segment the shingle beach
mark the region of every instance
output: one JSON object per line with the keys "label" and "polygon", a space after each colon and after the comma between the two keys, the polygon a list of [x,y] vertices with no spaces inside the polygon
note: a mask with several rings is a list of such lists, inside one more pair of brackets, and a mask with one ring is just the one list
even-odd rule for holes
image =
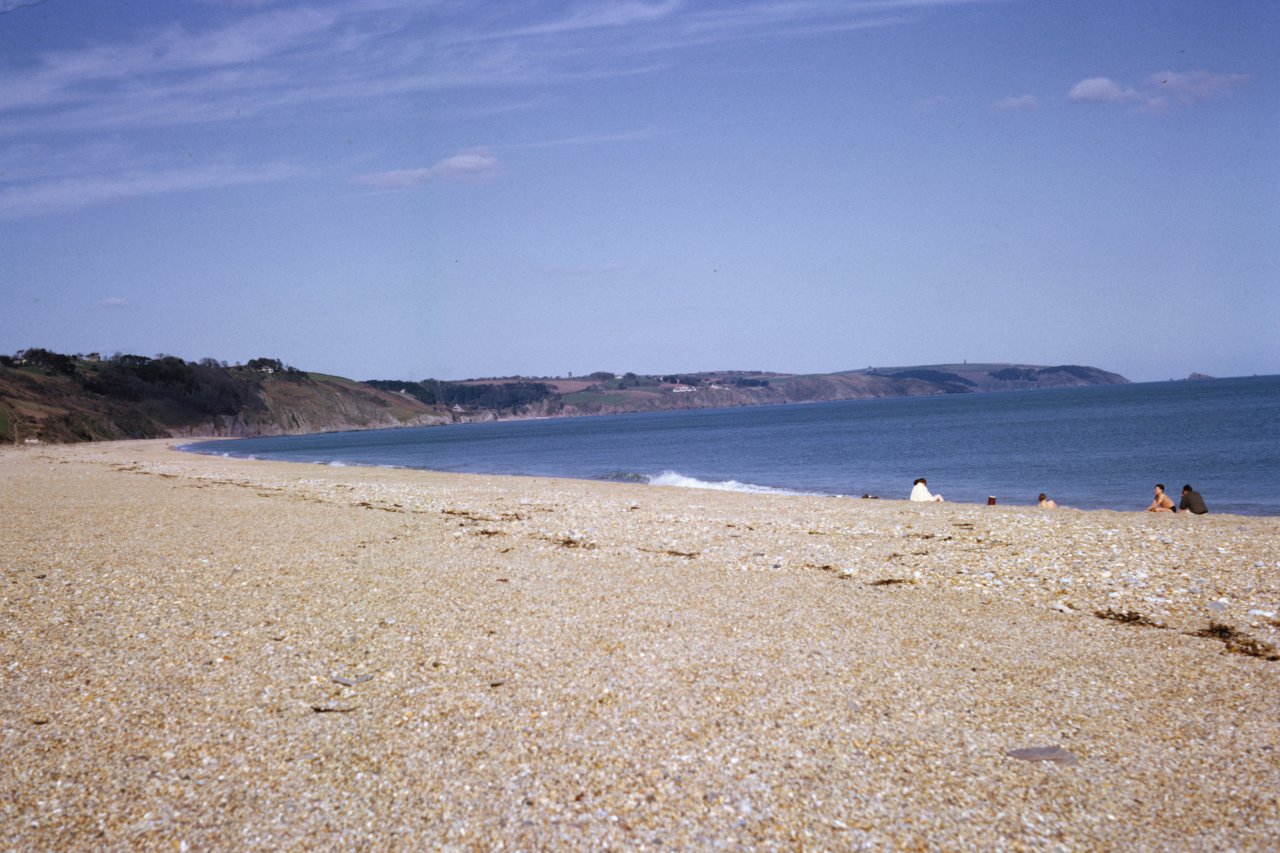
{"label": "shingle beach", "polygon": [[[178,453],[170,440],[2,449],[0,463],[0,850],[418,849],[720,849],[1275,850],[1280,835],[1280,519],[1106,512],[732,493],[623,484],[272,463]],[[1136,485],[1135,510],[1150,497]]]}

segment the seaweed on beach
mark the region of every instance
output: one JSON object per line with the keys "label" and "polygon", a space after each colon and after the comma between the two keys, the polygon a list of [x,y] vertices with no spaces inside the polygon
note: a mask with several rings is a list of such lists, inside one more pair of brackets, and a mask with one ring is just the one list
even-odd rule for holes
{"label": "seaweed on beach", "polygon": [[854,573],[852,569],[845,569],[829,564],[824,564],[820,565],[806,562],[803,567],[809,569],[814,569],[833,574],[840,580],[847,580],[852,578]]}
{"label": "seaweed on beach", "polygon": [[[403,509],[396,505],[388,506],[375,504],[365,501],[361,501],[355,505],[368,509],[372,509],[395,513],[403,512]],[[268,497],[271,495],[259,494],[263,497]]]}
{"label": "seaweed on beach", "polygon": [[1261,658],[1270,661],[1280,660],[1280,655],[1275,646],[1244,634],[1228,624],[1211,621],[1208,627],[1197,632],[1191,636],[1222,640],[1228,652]]}
{"label": "seaweed on beach", "polygon": [[1108,608],[1104,610],[1097,610],[1093,613],[1096,617],[1127,624],[1145,627],[1165,628],[1164,624],[1148,618],[1136,611],[1132,610],[1121,612]]}
{"label": "seaweed on beach", "polygon": [[645,548],[640,548],[641,552],[689,559],[693,559],[700,556],[700,552],[686,552],[668,548],[663,550],[657,550]]}
{"label": "seaweed on beach", "polygon": [[499,513],[497,517],[481,514],[468,510],[445,508],[440,511],[445,515],[463,518],[468,521],[489,523],[521,521],[525,520],[525,516],[517,512],[506,511]]}
{"label": "seaweed on beach", "polygon": [[442,514],[450,516],[460,517],[470,521],[481,522],[492,522],[498,520],[488,516],[479,515],[467,510],[461,510],[449,508],[445,508],[441,510]]}
{"label": "seaweed on beach", "polygon": [[565,536],[553,539],[550,539],[553,543],[565,548],[590,550],[596,547],[595,543],[588,541],[576,539],[568,536]]}
{"label": "seaweed on beach", "polygon": [[896,585],[911,584],[915,583],[914,579],[904,578],[885,578],[870,582],[870,586],[880,587]]}

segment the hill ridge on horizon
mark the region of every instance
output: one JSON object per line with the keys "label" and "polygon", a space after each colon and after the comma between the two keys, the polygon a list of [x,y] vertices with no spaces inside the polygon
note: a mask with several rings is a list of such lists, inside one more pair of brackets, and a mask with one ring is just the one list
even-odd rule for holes
{"label": "hill ridge on horizon", "polygon": [[177,356],[65,355],[34,347],[0,359],[0,441],[13,443],[86,441],[127,438],[277,435],[537,417],[568,416],[949,394],[977,393],[1129,383],[1124,376],[1088,366],[973,363],[864,368],[825,374],[798,374],[729,370],[657,375],[619,374],[601,371],[582,377],[511,377],[463,380],[354,380],[334,375],[302,371],[269,357],[231,366],[211,359],[188,363]]}

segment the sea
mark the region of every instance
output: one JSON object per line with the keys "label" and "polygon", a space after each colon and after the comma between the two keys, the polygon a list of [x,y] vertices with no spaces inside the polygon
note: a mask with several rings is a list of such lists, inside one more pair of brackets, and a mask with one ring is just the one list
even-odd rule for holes
{"label": "sea", "polygon": [[1151,502],[1154,483],[1163,483],[1175,501],[1184,483],[1194,485],[1213,512],[1280,516],[1280,375],[1056,389],[488,422],[192,443],[183,449],[232,457],[506,475],[573,478],[731,491],[906,499],[917,476],[948,501],[1034,506],[1041,491],[1064,507],[1139,511]]}

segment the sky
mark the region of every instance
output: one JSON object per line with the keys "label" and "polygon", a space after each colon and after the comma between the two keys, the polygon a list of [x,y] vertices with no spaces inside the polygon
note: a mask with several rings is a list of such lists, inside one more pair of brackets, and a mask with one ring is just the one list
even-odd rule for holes
{"label": "sky", "polygon": [[829,372],[874,366],[975,362],[1094,365],[1139,380],[1280,373],[1280,6],[1273,0],[761,0],[729,3],[694,0],[313,0],[0,0],[0,353],[28,348],[243,361],[258,357],[364,380],[751,370]]}

